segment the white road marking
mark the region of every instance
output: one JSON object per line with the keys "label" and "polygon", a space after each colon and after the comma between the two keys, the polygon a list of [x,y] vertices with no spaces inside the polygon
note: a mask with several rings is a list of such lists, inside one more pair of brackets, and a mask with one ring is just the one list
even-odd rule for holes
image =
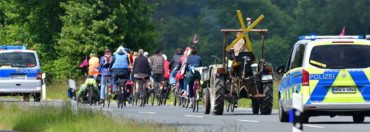
{"label": "white road marking", "polygon": [[320,128],[325,128],[323,126],[319,126],[311,125],[304,124],[303,126],[309,127]]}
{"label": "white road marking", "polygon": [[111,109],[103,109],[101,110],[108,111],[114,111]]}
{"label": "white road marking", "polygon": [[260,121],[250,120],[246,120],[238,119],[238,121],[249,122],[258,122]]}
{"label": "white road marking", "polygon": [[156,112],[139,112],[139,113],[152,114],[156,114]]}
{"label": "white road marking", "polygon": [[190,117],[203,118],[203,116],[199,116],[191,115],[185,115],[183,116]]}

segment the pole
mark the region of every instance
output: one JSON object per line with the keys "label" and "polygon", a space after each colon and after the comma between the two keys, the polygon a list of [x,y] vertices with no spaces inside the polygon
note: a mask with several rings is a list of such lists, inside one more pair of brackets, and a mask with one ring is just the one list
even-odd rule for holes
{"label": "pole", "polygon": [[76,86],[75,81],[71,79],[69,79],[69,83],[71,98],[71,109],[73,114],[77,114],[78,108],[77,100],[76,95],[76,88],[75,88]]}
{"label": "pole", "polygon": [[46,77],[44,72],[42,75],[42,99],[45,100],[46,100],[46,83],[45,79]]}
{"label": "pole", "polygon": [[293,102],[292,100],[293,106],[293,112],[290,112],[290,116],[293,116],[293,132],[302,132],[303,130],[303,100],[302,95],[301,95],[297,93],[293,93]]}

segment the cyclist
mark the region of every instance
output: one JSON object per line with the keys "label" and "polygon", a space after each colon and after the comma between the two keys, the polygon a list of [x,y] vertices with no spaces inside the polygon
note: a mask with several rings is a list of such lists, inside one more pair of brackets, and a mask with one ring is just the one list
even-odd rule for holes
{"label": "cyclist", "polygon": [[[94,76],[92,77],[96,80],[100,80],[99,75],[100,75],[102,74],[98,71],[99,63],[99,59],[96,55],[92,49],[92,53],[91,51],[90,56],[89,62],[88,73],[89,76]],[[97,75],[99,76],[96,76]]]}
{"label": "cyclist", "polygon": [[[98,68],[102,75],[101,80],[102,80],[101,87],[100,99],[100,103],[102,103],[105,97],[105,86],[107,85],[106,82],[107,79],[112,86],[113,83],[112,72],[108,71],[109,65],[112,58],[112,57],[111,53],[112,54],[110,49],[106,49],[105,52],[105,54],[102,58],[101,56],[100,63],[99,68]],[[108,80],[107,78],[108,75]]]}
{"label": "cyclist", "polygon": [[[175,85],[176,82],[175,77],[177,73],[179,68],[178,68],[181,64],[181,58],[184,54],[182,49],[181,48],[177,48],[177,49],[171,60],[169,65],[169,69],[173,68],[172,72],[170,74],[170,83],[171,85]],[[176,88],[172,89],[173,90]]]}
{"label": "cyclist", "polygon": [[[126,48],[124,48],[124,51],[127,53],[129,61],[129,76],[130,80],[134,82],[134,78],[131,78],[132,74],[131,70],[132,70],[133,57],[130,53],[130,49]],[[131,94],[129,100],[131,101],[132,96]]]}
{"label": "cyclist", "polygon": [[152,70],[151,76],[153,80],[152,86],[154,86],[155,93],[159,85],[159,81],[160,82],[163,80],[165,71],[164,66],[164,59],[159,49],[157,49],[154,51],[154,55],[151,56],[148,61],[149,61],[149,64]]}
{"label": "cyclist", "polygon": [[190,49],[188,46],[186,49],[183,57],[181,57],[181,65],[179,73],[182,80],[180,80],[182,84],[183,82],[183,92],[182,90],[183,95],[181,96],[187,96],[187,91],[186,93],[187,89],[186,82],[186,78],[184,78],[186,75],[186,63],[187,59],[186,59],[190,54]]}
{"label": "cyclist", "polygon": [[[169,72],[170,74],[169,67],[169,62],[167,60],[167,56],[164,54],[162,54],[162,55],[164,59],[164,68],[165,70],[164,79],[168,81],[167,82],[166,86],[169,86],[169,79],[170,75]],[[165,97],[168,99],[171,97],[169,96]],[[170,94],[171,90],[169,93],[170,96],[171,92]]]}
{"label": "cyclist", "polygon": [[[125,53],[123,48],[124,47],[120,46],[112,57],[112,59],[110,63],[108,71],[109,70],[113,70],[113,72],[115,75],[113,79],[114,83],[117,83],[118,79],[122,79],[126,80],[129,79],[129,58],[127,54],[128,53]],[[115,94],[115,96],[113,98],[115,101],[117,97],[117,94]],[[117,93],[117,90],[116,91]]]}
{"label": "cyclist", "polygon": [[93,91],[98,97],[99,95],[99,90],[97,85],[96,84],[96,80],[91,76],[89,76],[86,80],[84,84],[81,85],[79,91],[77,95],[77,101],[79,102],[83,102],[80,99],[80,97],[82,97],[86,94],[87,90],[88,83],[89,84],[93,84]]}
{"label": "cyclist", "polygon": [[194,80],[196,79],[200,79],[200,73],[198,72],[192,73],[194,72],[189,71],[190,69],[190,67],[201,67],[202,65],[202,58],[197,55],[198,51],[198,49],[194,46],[193,45],[190,53],[192,54],[187,58],[186,68],[187,72],[186,78],[187,90],[188,96],[190,99],[189,107],[192,108],[193,106],[192,101],[193,103],[193,97],[194,95],[193,90]]}
{"label": "cyclist", "polygon": [[136,82],[136,91],[138,95],[140,92],[140,83],[143,79],[145,82],[145,87],[148,88],[149,88],[149,77],[151,74],[151,69],[149,65],[149,62],[147,57],[143,56],[144,52],[143,49],[139,49],[138,54],[140,55],[134,60],[133,67],[133,71],[134,77],[137,81]]}

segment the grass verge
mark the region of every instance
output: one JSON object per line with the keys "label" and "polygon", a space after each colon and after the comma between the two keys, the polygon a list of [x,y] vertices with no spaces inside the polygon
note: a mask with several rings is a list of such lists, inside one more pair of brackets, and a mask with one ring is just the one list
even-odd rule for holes
{"label": "grass verge", "polygon": [[147,121],[140,121],[124,117],[124,116],[115,117],[110,114],[105,115],[100,111],[89,109],[85,109],[79,108],[78,114],[73,114],[69,104],[65,104],[59,107],[55,106],[39,106],[35,107],[29,106],[25,106],[13,104],[8,104],[0,103],[0,125],[3,129],[7,129],[19,131],[39,131],[52,132],[56,131],[59,132],[82,131],[133,131],[140,132],[142,131],[149,132],[147,131],[154,132],[180,131],[175,127],[171,127],[164,125]]}

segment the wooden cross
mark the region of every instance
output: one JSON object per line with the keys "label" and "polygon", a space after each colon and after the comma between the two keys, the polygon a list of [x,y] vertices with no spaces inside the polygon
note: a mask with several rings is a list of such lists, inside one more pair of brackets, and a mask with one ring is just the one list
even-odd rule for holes
{"label": "wooden cross", "polygon": [[238,17],[243,31],[243,35],[242,33],[238,38],[237,36],[237,39],[226,48],[226,51],[229,51],[238,41],[244,37],[245,37],[249,51],[253,53],[254,53],[249,39],[248,32],[261,21],[264,17],[264,15],[262,15],[255,21],[246,29],[242,16],[240,10],[237,10]]}

